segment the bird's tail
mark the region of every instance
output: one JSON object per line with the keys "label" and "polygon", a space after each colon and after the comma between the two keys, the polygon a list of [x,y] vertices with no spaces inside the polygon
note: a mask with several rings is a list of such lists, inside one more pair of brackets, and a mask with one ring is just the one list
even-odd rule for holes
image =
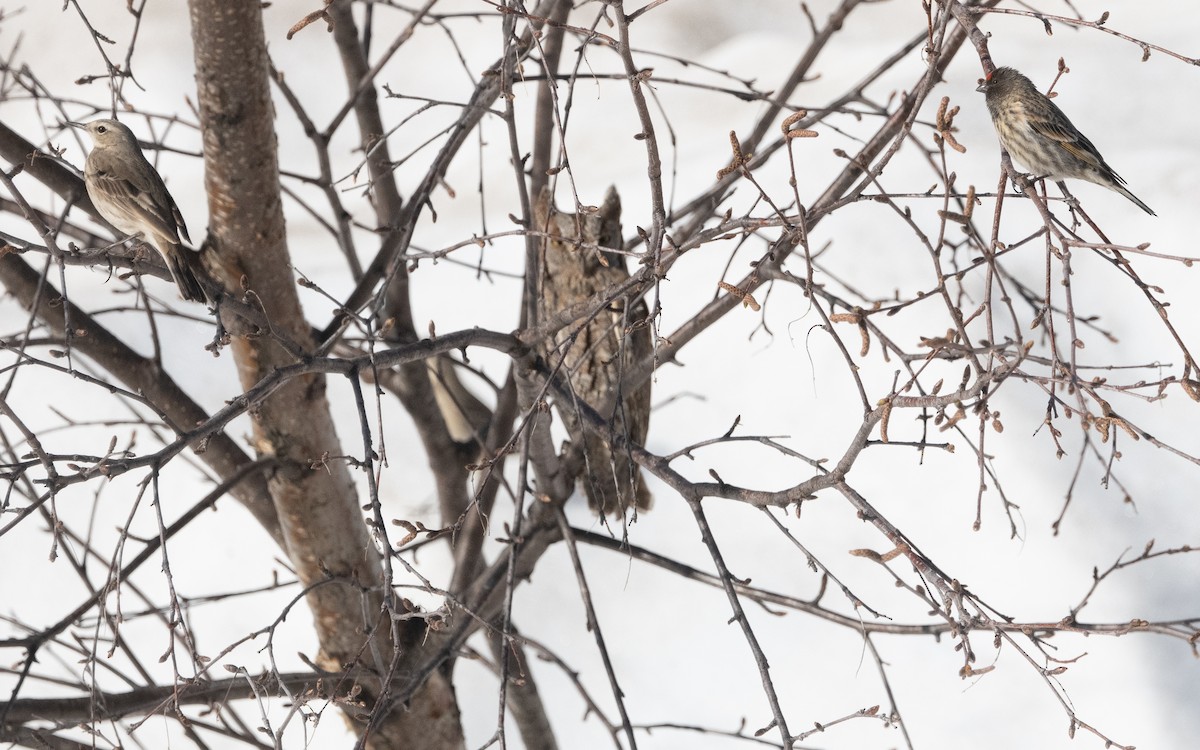
{"label": "bird's tail", "polygon": [[184,300],[206,303],[208,298],[200,279],[208,277],[207,272],[202,264],[199,252],[180,245],[175,245],[172,252],[166,254],[165,259],[168,269]]}
{"label": "bird's tail", "polygon": [[1156,213],[1147,205],[1133,194],[1126,188],[1118,183],[1112,182],[1108,186],[1131,201],[1148,214],[1156,217]]}
{"label": "bird's tail", "polygon": [[641,511],[650,510],[654,499],[646,485],[640,469],[627,454],[619,449],[614,453],[608,445],[600,443],[594,436],[587,436],[586,462],[581,481],[591,509],[599,514],[611,516],[623,514],[634,508]]}

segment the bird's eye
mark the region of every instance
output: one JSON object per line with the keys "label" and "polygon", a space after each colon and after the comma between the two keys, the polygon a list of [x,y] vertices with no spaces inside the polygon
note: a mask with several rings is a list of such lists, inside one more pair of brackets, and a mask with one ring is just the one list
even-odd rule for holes
{"label": "bird's eye", "polygon": [[100,126],[97,128],[97,132],[101,134],[107,132],[107,128],[104,126]]}

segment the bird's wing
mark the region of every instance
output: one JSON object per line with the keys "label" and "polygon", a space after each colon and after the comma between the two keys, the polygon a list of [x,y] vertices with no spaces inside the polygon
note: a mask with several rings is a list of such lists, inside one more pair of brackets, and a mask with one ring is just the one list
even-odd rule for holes
{"label": "bird's wing", "polygon": [[1056,109],[1057,117],[1045,116],[1028,118],[1031,127],[1039,134],[1055,142],[1073,156],[1096,168],[1111,171],[1103,161],[1093,144],[1074,127],[1066,116]]}
{"label": "bird's wing", "polygon": [[[118,172],[105,158],[97,158],[88,164],[89,187],[108,197],[111,202],[118,205],[130,207],[131,212],[136,212],[137,223],[147,222],[156,233],[178,244],[181,234],[185,241],[190,242],[186,226],[177,206],[159,176],[147,162],[148,174],[139,179],[136,174],[131,177],[117,176]],[[136,170],[122,169],[118,173],[125,175]]]}

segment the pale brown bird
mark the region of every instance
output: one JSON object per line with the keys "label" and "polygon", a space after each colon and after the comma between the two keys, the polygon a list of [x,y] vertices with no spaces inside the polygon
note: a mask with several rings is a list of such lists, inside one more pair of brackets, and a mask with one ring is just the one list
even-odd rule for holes
{"label": "pale brown bird", "polygon": [[1152,209],[1125,187],[1125,182],[1109,165],[1091,141],[1080,132],[1056,104],[1039,90],[1027,77],[1012,68],[1003,67],[993,70],[976,89],[985,94],[985,100],[1000,142],[1014,159],[1032,171],[1034,177],[1054,180],[1065,190],[1064,180],[1069,178],[1086,180],[1119,193],[1150,215],[1156,215]]}
{"label": "pale brown bird", "polygon": [[163,259],[184,300],[205,302],[206,296],[197,276],[205,274],[198,251],[181,244],[190,240],[183,217],[159,174],[144,156],[132,131],[117,120],[101,119],[84,124],[72,122],[68,124],[87,131],[94,144],[86,159],[84,175],[86,189],[100,215],[121,232],[137,237],[156,250]]}
{"label": "pale brown bird", "polygon": [[[578,320],[560,329],[543,347],[543,358],[554,368],[561,359],[575,397],[585,402],[610,422],[613,431],[640,445],[645,441],[649,425],[651,388],[649,380],[635,387],[626,387],[622,380],[632,364],[651,356],[653,344],[646,305],[640,298],[618,297],[581,328]],[[620,199],[611,187],[602,206],[594,213],[577,215],[555,211],[551,194],[544,189],[534,207],[534,230],[550,235],[541,243],[538,305],[541,322],[603,290],[613,289],[630,277],[623,255],[603,249],[621,247]],[[653,501],[639,469],[625,449],[611,450],[608,442],[582,429],[573,403],[560,401],[555,405],[574,444],[580,448],[585,461],[581,482],[592,509],[604,515],[622,514],[632,508],[647,510]]]}

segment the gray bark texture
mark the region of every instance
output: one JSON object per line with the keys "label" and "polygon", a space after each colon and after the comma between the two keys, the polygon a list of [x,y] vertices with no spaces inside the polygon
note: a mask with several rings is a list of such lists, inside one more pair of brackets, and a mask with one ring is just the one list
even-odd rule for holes
{"label": "gray bark texture", "polygon": [[[338,693],[355,684],[371,722],[351,721],[369,748],[450,748],[462,745],[457,706],[448,682],[440,673],[433,673],[402,710],[385,702],[391,677],[408,654],[394,636],[406,641],[400,628],[392,631],[390,584],[361,515],[359,500],[346,463],[323,458],[346,454],[336,435],[322,376],[313,374],[289,381],[254,411],[254,434],[257,451],[278,461],[268,485],[280,519],[288,558],[308,591],[307,598],[320,641],[320,654],[313,660],[320,668],[349,678]],[[229,289],[242,290],[262,308],[271,324],[271,335],[235,336],[232,346],[242,384],[248,389],[273,370],[296,360],[277,340],[283,338],[310,352],[314,346],[291,273],[281,201],[278,154],[261,4],[253,0],[192,0],[189,4],[195,48],[197,88],[203,138],[213,260]]]}

